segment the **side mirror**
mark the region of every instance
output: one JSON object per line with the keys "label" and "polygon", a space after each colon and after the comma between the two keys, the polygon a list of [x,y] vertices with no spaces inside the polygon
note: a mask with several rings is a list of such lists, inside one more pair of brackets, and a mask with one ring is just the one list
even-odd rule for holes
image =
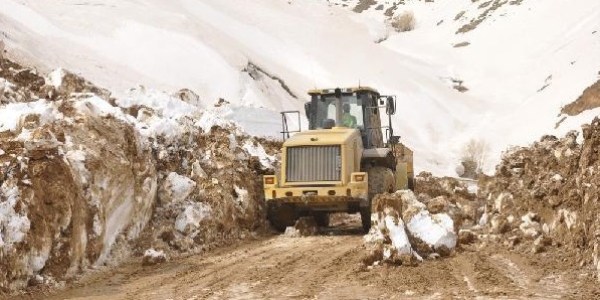
{"label": "side mirror", "polygon": [[386,113],[389,115],[394,115],[396,111],[396,106],[395,101],[393,97],[387,97],[386,102]]}
{"label": "side mirror", "polygon": [[391,136],[389,140],[389,143],[392,144],[398,144],[400,139],[400,136]]}

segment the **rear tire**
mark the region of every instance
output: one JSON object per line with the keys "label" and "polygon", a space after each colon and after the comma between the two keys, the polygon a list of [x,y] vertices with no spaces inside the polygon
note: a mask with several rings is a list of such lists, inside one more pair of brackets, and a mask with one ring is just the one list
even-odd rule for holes
{"label": "rear tire", "polygon": [[268,219],[271,224],[271,226],[280,232],[284,232],[288,226],[294,226],[297,216],[293,206],[276,204],[271,204],[268,208]]}
{"label": "rear tire", "polygon": [[386,192],[391,193],[395,191],[395,179],[393,171],[391,169],[384,167],[373,167],[367,170],[368,176],[368,190],[369,206],[361,208],[361,221],[363,229],[365,233],[369,231],[371,226],[371,207],[372,201],[375,196]]}

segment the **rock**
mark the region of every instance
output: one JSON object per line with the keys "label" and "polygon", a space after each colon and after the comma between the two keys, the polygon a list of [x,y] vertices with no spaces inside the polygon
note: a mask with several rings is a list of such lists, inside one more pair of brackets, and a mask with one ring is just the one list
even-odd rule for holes
{"label": "rock", "polygon": [[188,177],[180,175],[174,172],[170,172],[162,185],[160,198],[162,202],[180,202],[187,199],[195,189],[196,183]]}
{"label": "rock", "polygon": [[374,213],[379,212],[384,212],[387,207],[399,213],[402,212],[402,198],[397,196],[396,194],[391,194],[385,193],[383,194],[379,194],[374,197],[372,201],[372,207],[371,211]]}
{"label": "rock", "polygon": [[511,229],[510,225],[505,217],[501,215],[494,215],[491,220],[491,232],[497,234],[503,234],[507,232]]}
{"label": "rock", "polygon": [[476,234],[473,232],[469,230],[462,230],[460,231],[459,232],[459,244],[461,244],[465,245],[470,244],[474,242],[478,239]]}
{"label": "rock", "polygon": [[366,266],[371,266],[376,262],[382,261],[383,259],[383,244],[379,243],[375,244],[371,244],[367,249],[367,253],[361,258],[361,262]]}
{"label": "rock", "polygon": [[[403,207],[402,219],[405,222],[408,234],[411,238],[412,245],[418,245],[417,252],[421,255],[428,255],[423,252],[429,252],[427,247],[431,248],[431,252],[437,252],[446,249],[454,249],[457,241],[457,236],[454,226],[454,222],[450,216],[445,213],[431,214],[423,203],[419,202],[412,192],[408,191],[400,191],[395,194],[401,195]],[[444,255],[448,252],[444,250]]]}
{"label": "rock", "polygon": [[318,230],[318,226],[314,218],[309,216],[310,217],[302,217],[298,219],[293,227],[287,227],[284,235],[288,237],[302,237],[311,236],[317,234]]}
{"label": "rock", "polygon": [[522,222],[519,226],[519,230],[520,229],[524,235],[524,236],[534,238],[541,234],[542,230],[542,226],[535,220],[539,220],[537,214],[530,212],[529,213],[525,215],[521,218]]}
{"label": "rock", "polygon": [[206,173],[201,166],[198,160],[195,160],[192,164],[191,178],[198,180],[199,179],[203,179],[207,178],[207,174]]}
{"label": "rock", "polygon": [[427,208],[431,214],[435,214],[445,212],[447,212],[449,204],[447,199],[443,196],[439,196],[427,202]]}
{"label": "rock", "polygon": [[150,266],[166,262],[167,261],[167,257],[163,251],[157,251],[151,248],[152,249],[147,249],[144,253],[144,255],[142,261],[142,265],[145,266]]}
{"label": "rock", "polygon": [[541,235],[534,241],[532,251],[534,253],[540,253],[546,251],[546,247],[551,245],[552,243],[552,239],[543,235]]}

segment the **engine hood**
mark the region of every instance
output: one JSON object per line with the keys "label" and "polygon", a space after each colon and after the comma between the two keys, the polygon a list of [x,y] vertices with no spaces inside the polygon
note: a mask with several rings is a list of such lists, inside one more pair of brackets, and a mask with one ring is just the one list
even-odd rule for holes
{"label": "engine hood", "polygon": [[343,127],[335,127],[331,129],[323,129],[304,131],[296,134],[284,142],[283,147],[288,147],[312,145],[321,145],[346,144],[352,141],[356,138],[360,139],[359,130]]}

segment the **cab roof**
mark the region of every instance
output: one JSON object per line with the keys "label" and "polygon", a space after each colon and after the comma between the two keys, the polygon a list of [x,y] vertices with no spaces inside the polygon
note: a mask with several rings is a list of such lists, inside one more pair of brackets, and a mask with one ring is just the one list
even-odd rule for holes
{"label": "cab roof", "polygon": [[[376,89],[369,87],[364,86],[360,86],[358,87],[340,88],[343,94],[344,93],[366,92],[370,92],[374,93],[379,94],[379,93]],[[317,89],[309,90],[308,93],[310,95],[327,95],[334,94],[336,88],[330,88],[326,89]]]}

